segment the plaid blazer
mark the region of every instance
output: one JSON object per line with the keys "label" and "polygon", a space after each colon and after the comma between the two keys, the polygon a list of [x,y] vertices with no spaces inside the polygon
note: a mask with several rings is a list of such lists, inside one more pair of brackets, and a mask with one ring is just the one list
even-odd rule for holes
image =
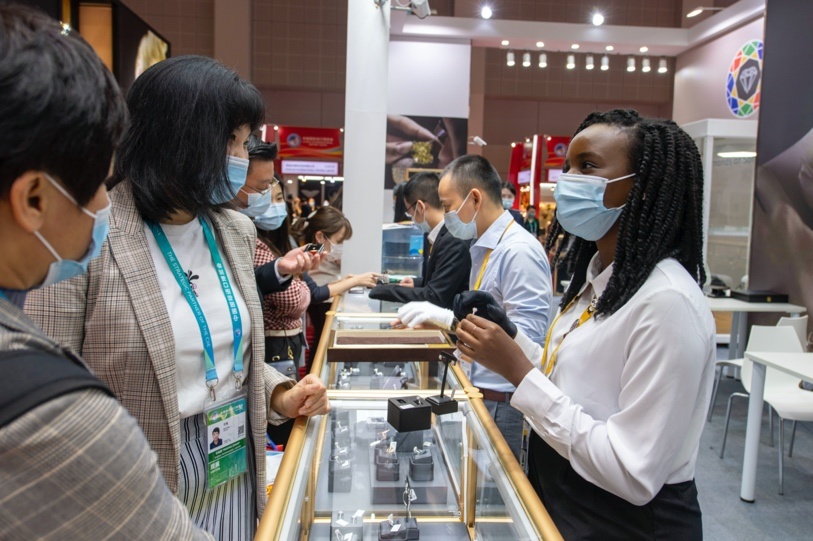
{"label": "plaid blazer", "polygon": [[[109,193],[112,205],[109,236],[99,257],[92,261],[86,274],[50,287],[31,292],[26,301],[26,312],[50,336],[79,353],[98,377],[108,385],[131,415],[136,418],[158,458],[159,466],[169,488],[177,494],[180,462],[180,422],[177,387],[174,336],[146,238],[143,221],[134,204],[131,183],[124,181]],[[256,467],[256,494],[258,516],[262,514],[266,502],[265,461],[265,435],[267,422],[278,424],[286,420],[270,408],[270,395],[277,385],[293,386],[294,382],[264,363],[263,315],[253,270],[256,230],[248,218],[237,212],[226,210],[209,216],[216,236],[251,315],[252,353],[247,382],[249,414]]]}

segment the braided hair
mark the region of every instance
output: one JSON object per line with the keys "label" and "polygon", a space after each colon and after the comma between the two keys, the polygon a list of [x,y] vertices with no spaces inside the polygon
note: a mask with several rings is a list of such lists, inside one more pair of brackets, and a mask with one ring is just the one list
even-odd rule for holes
{"label": "braided hair", "polygon": [[[596,317],[609,316],[622,307],[641,287],[659,262],[667,258],[675,258],[701,286],[706,280],[703,258],[703,175],[701,159],[697,148],[690,136],[671,120],[641,118],[635,110],[618,110],[591,113],[577,129],[576,134],[595,124],[604,124],[620,128],[629,137],[629,159],[635,173],[634,182],[621,215],[612,275],[596,306]],[[597,249],[597,244],[570,234],[554,219],[545,242],[549,252],[555,248],[554,265],[563,264],[573,270],[573,276],[560,305],[564,309],[575,297],[585,282],[588,266]]]}

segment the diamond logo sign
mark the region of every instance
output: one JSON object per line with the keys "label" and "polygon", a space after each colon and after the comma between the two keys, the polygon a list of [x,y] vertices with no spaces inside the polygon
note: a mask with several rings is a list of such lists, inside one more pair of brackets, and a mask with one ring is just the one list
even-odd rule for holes
{"label": "diamond logo sign", "polygon": [[761,90],[761,84],[763,49],[763,43],[759,40],[751,40],[741,47],[734,57],[727,74],[726,89],[726,101],[729,109],[733,115],[739,118],[744,118],[752,115],[759,109]]}

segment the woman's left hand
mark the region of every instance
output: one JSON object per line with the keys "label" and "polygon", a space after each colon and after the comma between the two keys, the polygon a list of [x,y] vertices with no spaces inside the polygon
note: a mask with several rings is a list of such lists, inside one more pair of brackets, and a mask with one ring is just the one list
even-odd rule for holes
{"label": "woman's left hand", "polygon": [[498,374],[508,380],[512,385],[517,386],[533,367],[518,344],[498,325],[479,316],[469,315],[457,325],[455,332],[458,338],[457,347],[461,352],[486,368]]}
{"label": "woman's left hand", "polygon": [[330,404],[326,394],[326,386],[315,376],[309,373],[293,387],[282,392],[272,403],[273,409],[287,417],[294,418],[300,416],[312,416],[330,413]]}

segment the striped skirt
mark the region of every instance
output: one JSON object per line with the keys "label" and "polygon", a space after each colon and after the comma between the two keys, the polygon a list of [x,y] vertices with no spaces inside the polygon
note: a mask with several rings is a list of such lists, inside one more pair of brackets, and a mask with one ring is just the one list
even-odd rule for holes
{"label": "striped skirt", "polygon": [[229,541],[252,541],[256,528],[256,511],[254,485],[254,462],[250,444],[248,448],[248,459],[249,471],[211,490],[207,490],[206,480],[207,450],[207,437],[203,414],[199,414],[181,420],[181,441],[179,485],[178,496],[187,508],[194,523],[214,536],[216,540]]}

